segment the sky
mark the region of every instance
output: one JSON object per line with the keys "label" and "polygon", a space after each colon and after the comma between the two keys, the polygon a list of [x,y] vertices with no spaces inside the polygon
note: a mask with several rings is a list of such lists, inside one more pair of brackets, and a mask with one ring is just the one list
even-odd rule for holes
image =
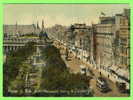
{"label": "sky", "polygon": [[16,24],[16,21],[19,25],[20,24],[36,24],[38,20],[38,22],[41,28],[41,23],[43,19],[45,27],[50,27],[56,24],[60,24],[66,26],[68,26],[74,23],[84,23],[88,25],[89,25],[92,23],[98,23],[101,12],[103,12],[107,15],[105,16],[112,16],[116,14],[117,13],[122,13],[124,8],[130,8],[128,4],[5,4],[4,7],[4,24]]}

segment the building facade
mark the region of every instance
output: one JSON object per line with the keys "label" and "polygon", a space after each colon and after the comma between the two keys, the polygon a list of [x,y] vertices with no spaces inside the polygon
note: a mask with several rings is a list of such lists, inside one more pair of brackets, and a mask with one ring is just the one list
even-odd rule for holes
{"label": "building facade", "polygon": [[129,9],[124,9],[123,13],[119,14],[117,14],[114,16],[109,17],[103,16],[99,18],[100,20],[100,22],[99,23],[94,25],[93,34],[93,40],[94,46],[93,44],[94,51],[93,56],[94,54],[95,61],[97,66],[104,75],[108,76],[112,81],[117,82],[123,82],[127,84],[127,85],[129,89],[129,80],[130,58],[130,44],[129,46],[130,40],[130,27],[129,29],[130,23],[129,15],[130,17]]}
{"label": "building facade", "polygon": [[116,36],[115,41],[114,43],[116,52],[115,55],[116,59],[115,62],[116,60],[115,65],[116,65],[120,67],[126,69],[124,70],[129,70],[130,63],[129,58],[130,60],[130,43],[129,45],[130,41],[130,22],[129,15],[130,17],[129,13],[126,12],[129,10],[125,9],[123,13],[118,15],[116,15],[116,20],[117,18],[116,25]]}
{"label": "building facade", "polygon": [[66,40],[69,45],[68,45],[70,49],[73,53],[76,58],[77,56],[77,58],[82,60],[83,61],[88,62],[90,61],[91,51],[91,27],[90,27],[85,24],[82,24],[76,23],[72,25],[71,25],[66,32]]}

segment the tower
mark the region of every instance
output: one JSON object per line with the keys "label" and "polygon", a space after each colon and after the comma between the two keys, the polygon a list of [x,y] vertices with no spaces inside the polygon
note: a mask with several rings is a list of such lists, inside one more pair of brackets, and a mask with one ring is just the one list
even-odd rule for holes
{"label": "tower", "polygon": [[42,20],[42,30],[44,33],[44,20]]}
{"label": "tower", "polygon": [[33,22],[32,26],[33,24],[33,32],[36,33],[36,26],[34,22]]}
{"label": "tower", "polygon": [[15,31],[13,35],[16,36],[14,35],[18,34],[18,24],[16,20]]}
{"label": "tower", "polygon": [[37,20],[37,29],[41,29],[40,28]]}

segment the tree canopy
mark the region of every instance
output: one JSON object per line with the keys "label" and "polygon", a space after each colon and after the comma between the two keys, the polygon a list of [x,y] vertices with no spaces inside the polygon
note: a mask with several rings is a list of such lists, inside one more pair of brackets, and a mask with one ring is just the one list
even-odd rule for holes
{"label": "tree canopy", "polygon": [[[4,94],[5,96],[8,90],[8,88],[11,84],[10,83],[16,79],[16,77],[19,73],[20,69],[22,69],[22,68],[26,70],[28,70],[27,67],[28,69],[27,65],[22,64],[27,60],[28,57],[32,55],[35,51],[36,50],[34,45],[37,43],[33,42],[30,42],[28,43],[24,46],[25,47],[19,49],[15,51],[10,52],[7,56],[6,62],[4,63],[3,72],[4,86],[3,85],[4,89],[3,87],[4,90]],[[21,83],[19,80],[18,83]]]}
{"label": "tree canopy", "polygon": [[52,46],[48,46],[42,49],[42,55],[43,55],[45,62],[46,60],[46,65],[43,69],[42,76],[42,81],[41,88],[49,90],[74,90],[87,89],[88,87],[87,77],[83,75],[79,74],[74,74],[70,73],[65,63],[62,59],[59,51],[56,47]]}

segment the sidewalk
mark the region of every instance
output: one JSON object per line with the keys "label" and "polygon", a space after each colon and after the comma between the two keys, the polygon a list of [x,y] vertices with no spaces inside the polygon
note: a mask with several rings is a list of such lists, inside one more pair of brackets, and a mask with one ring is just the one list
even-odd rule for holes
{"label": "sidewalk", "polygon": [[90,64],[84,63],[84,62],[73,57],[71,60],[72,61],[66,61],[63,56],[63,59],[68,66],[72,71],[76,73],[76,72],[80,72],[80,65],[84,65],[90,69],[94,74],[93,79],[91,79],[90,84],[91,87],[94,91],[94,96],[105,97],[126,97],[129,95],[127,94],[123,94],[119,92],[115,84],[116,83],[114,83],[108,79],[104,76],[103,76],[107,81],[109,85],[109,87],[110,87],[112,91],[111,91],[107,93],[103,93],[98,90],[96,86],[96,78],[100,76],[100,74],[98,70],[93,68],[94,67]]}

